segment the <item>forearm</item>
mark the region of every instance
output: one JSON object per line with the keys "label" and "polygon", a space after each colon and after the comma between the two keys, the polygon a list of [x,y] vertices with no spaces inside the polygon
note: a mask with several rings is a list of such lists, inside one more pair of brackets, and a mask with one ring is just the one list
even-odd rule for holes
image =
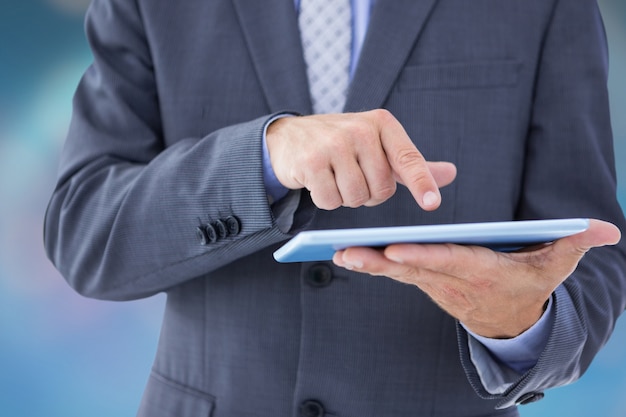
{"label": "forearm", "polygon": [[[147,296],[201,275],[286,237],[277,227],[269,205],[262,177],[262,133],[264,124],[272,116],[261,107],[235,114],[233,108],[215,107],[205,114],[200,104],[181,113],[179,104],[188,98],[173,97],[163,91],[164,85],[160,79],[170,62],[159,62],[145,17],[136,2],[94,0],[87,14],[86,30],[95,61],[81,80],[76,93],[71,125],[61,158],[59,180],[46,215],[45,242],[49,256],[74,288],[85,295],[100,298],[125,299]],[[238,232],[219,237],[214,243],[202,245],[197,238],[198,227],[229,218],[234,215],[239,221]],[[207,67],[202,69],[208,78],[216,68]],[[226,97],[215,95],[216,104]]]}
{"label": "forearm", "polygon": [[[51,201],[46,220],[46,247],[51,258],[73,287],[83,294],[98,298],[126,299],[149,295],[210,271],[287,237],[277,228],[269,206],[262,178],[260,134],[266,117],[251,122],[223,129],[204,138],[183,140],[168,148],[147,164],[137,164],[125,159],[103,155],[86,164],[57,188]],[[201,245],[196,236],[196,227],[230,216],[238,217],[241,225],[240,234],[225,237],[207,245]]]}

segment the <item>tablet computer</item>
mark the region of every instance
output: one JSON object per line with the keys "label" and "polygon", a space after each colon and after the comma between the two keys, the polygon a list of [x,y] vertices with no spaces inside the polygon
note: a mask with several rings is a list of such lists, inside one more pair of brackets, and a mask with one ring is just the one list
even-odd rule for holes
{"label": "tablet computer", "polygon": [[484,246],[499,251],[514,251],[530,245],[548,242],[587,230],[590,220],[582,218],[572,218],[568,219],[515,221],[431,225],[319,230],[300,232],[274,253],[274,258],[279,262],[330,261],[336,251],[355,246],[382,247],[396,243],[449,243]]}

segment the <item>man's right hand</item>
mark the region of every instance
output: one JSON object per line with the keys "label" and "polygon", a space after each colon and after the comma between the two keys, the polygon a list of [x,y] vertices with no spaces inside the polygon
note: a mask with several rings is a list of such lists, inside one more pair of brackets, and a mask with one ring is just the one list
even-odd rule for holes
{"label": "man's right hand", "polygon": [[406,185],[421,208],[429,211],[437,209],[441,202],[440,188],[452,182],[456,175],[456,167],[450,162],[427,162],[395,117],[385,109],[358,113],[334,114],[281,118],[270,124],[267,131],[266,140],[271,163],[276,177],[287,189],[309,189],[314,204],[321,209],[331,210],[343,206],[349,207],[374,206],[383,203],[395,193],[397,182]]}

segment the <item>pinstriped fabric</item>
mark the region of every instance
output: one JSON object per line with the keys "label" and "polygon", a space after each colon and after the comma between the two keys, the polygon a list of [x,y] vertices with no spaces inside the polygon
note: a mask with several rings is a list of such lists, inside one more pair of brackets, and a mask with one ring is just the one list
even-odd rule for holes
{"label": "pinstriped fabric", "polygon": [[[329,415],[378,416],[382,415],[515,416],[519,399],[572,380],[582,372],[605,341],[626,294],[624,246],[593,249],[556,295],[555,329],[537,367],[515,382],[510,392],[493,397],[485,393],[467,350],[467,333],[461,332],[456,345],[455,323],[417,290],[379,277],[367,277],[324,264],[334,279],[324,289],[308,284],[313,265],[279,265],[270,256],[278,241],[285,239],[268,204],[261,176],[261,133],[272,112],[291,110],[307,113],[310,107],[295,10],[291,1],[220,0],[176,3],[168,0],[94,0],[87,23],[96,63],[78,88],[74,116],[62,162],[62,175],[46,215],[47,252],[73,287],[89,297],[125,300],[167,291],[168,299],[155,367],[147,389],[139,416],[291,416],[306,399],[320,400]],[[459,168],[455,189],[446,187],[443,206],[433,214],[420,211],[403,186],[390,202],[377,207],[319,212],[314,225],[334,227],[461,221],[502,218],[595,217],[610,220],[626,230],[610,167],[612,158],[599,21],[594,1],[512,0],[516,5],[498,0],[395,0],[376,4],[345,109],[355,111],[381,106],[391,110],[429,159],[451,159]],[[241,234],[201,246],[193,234],[199,218],[204,222],[232,214],[241,220]],[[484,67],[485,60],[521,60],[522,67],[507,64]],[[300,226],[313,211],[299,207],[296,222]],[[564,45],[576,46],[574,55]]]}

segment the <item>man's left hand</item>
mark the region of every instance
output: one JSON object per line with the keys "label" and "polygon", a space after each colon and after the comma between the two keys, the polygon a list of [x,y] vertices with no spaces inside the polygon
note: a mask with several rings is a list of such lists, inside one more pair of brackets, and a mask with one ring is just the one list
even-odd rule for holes
{"label": "man's left hand", "polygon": [[459,320],[472,332],[490,338],[511,338],[517,336],[532,326],[542,316],[545,303],[556,288],[571,275],[586,252],[594,247],[616,244],[620,239],[620,231],[615,225],[598,220],[591,220],[589,228],[583,232],[531,250],[508,253],[495,252],[482,247],[447,244],[400,244],[388,246],[383,250],[359,247],[349,248],[336,253],[333,260],[336,265],[350,270],[389,277],[400,282],[415,285],[431,297],[440,307]]}

